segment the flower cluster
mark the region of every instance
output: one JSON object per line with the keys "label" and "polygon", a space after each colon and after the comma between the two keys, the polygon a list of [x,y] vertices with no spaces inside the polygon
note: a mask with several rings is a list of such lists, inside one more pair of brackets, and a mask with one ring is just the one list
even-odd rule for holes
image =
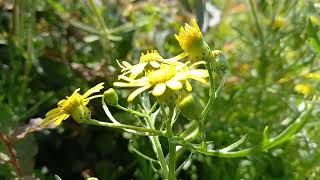
{"label": "flower cluster", "polygon": [[[166,90],[175,91],[179,91],[184,89],[188,92],[192,91],[192,87],[190,83],[190,79],[198,81],[206,84],[208,76],[208,71],[205,69],[197,69],[198,65],[204,64],[208,61],[208,57],[212,55],[209,48],[204,39],[199,27],[194,19],[192,19],[192,26],[186,24],[185,27],[181,27],[179,34],[175,36],[184,52],[175,57],[167,59],[163,58],[156,50],[147,51],[146,54],[142,53],[138,64],[132,65],[126,61],[118,63],[121,68],[122,74],[117,78],[121,81],[113,83],[115,87],[132,87],[137,88],[128,97],[128,101],[131,101],[143,92],[150,89],[153,96],[159,97],[165,94]],[[190,62],[181,62],[180,60],[188,56],[196,60],[192,65]]]}
{"label": "flower cluster", "polygon": [[[195,80],[205,84],[209,75],[207,69],[197,68],[202,64],[207,64],[210,56],[212,56],[210,49],[204,40],[201,32],[195,20],[192,18],[192,26],[187,24],[179,30],[179,35],[175,35],[175,36],[184,52],[174,57],[168,59],[164,58],[155,50],[148,51],[141,54],[138,64],[133,65],[126,61],[118,62],[122,73],[118,77],[119,82],[114,82],[114,86],[119,87],[131,87],[136,88],[128,97],[128,101],[130,102],[143,92],[150,89],[152,95],[160,98],[161,97],[172,92],[181,92],[179,91],[191,92],[192,88],[190,80]],[[80,123],[91,119],[91,112],[88,108],[87,105],[91,99],[104,96],[100,94],[92,96],[91,95],[100,91],[103,87],[103,83],[100,83],[83,94],[84,95],[79,94],[80,89],[76,89],[71,96],[58,102],[58,107],[51,110],[46,114],[46,116],[41,125],[42,127],[51,124],[59,125],[64,120],[71,116],[75,120]],[[108,103],[112,105],[117,105],[118,101],[115,91],[110,89],[104,93],[105,97],[109,97],[114,100]],[[182,62],[181,60],[188,56],[197,60],[192,63],[190,61]]]}

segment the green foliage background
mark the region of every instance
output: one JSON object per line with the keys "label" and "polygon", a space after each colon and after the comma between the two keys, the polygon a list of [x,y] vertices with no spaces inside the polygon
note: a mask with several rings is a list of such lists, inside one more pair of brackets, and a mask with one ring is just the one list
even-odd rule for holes
{"label": "green foliage background", "polygon": [[[173,35],[185,22],[189,22],[191,17],[196,17],[210,46],[223,50],[229,62],[230,71],[223,94],[215,103],[206,122],[206,135],[216,147],[222,147],[235,141],[245,134],[249,134],[248,146],[256,144],[260,141],[264,127],[268,125],[271,134],[279,134],[298,114],[298,104],[309,96],[296,92],[294,86],[303,83],[312,87],[312,94],[319,95],[319,80],[310,80],[304,76],[310,72],[319,72],[320,68],[320,1],[304,0],[258,0],[253,3],[257,11],[256,20],[249,1],[223,0],[210,1],[198,0],[165,0],[157,1],[95,0],[96,12],[90,1],[62,0],[9,0],[0,2],[0,131],[10,137],[16,152],[24,176],[31,176],[43,179],[54,179],[55,174],[64,179],[84,179],[88,174],[104,179],[157,179],[149,163],[128,150],[128,139],[134,139],[138,147],[153,156],[151,146],[146,138],[133,136],[118,130],[80,125],[69,119],[56,129],[32,133],[21,139],[14,138],[14,132],[33,118],[41,117],[61,99],[78,87],[84,90],[100,82],[105,82],[108,89],[119,73],[116,60],[124,60],[136,63],[141,53],[155,48],[166,58],[182,53]],[[178,177],[184,179],[318,179],[320,175],[320,163],[319,108],[313,117],[292,140],[272,150],[247,157],[231,159],[208,157],[194,153]],[[15,169],[8,160],[8,151],[4,143],[0,141],[0,179],[12,179],[15,175]],[[95,117],[107,120],[98,101],[93,101],[91,108]],[[131,117],[112,108],[113,113],[124,121],[130,122]],[[194,89],[204,103],[208,96],[207,91]],[[130,91],[122,89],[120,103],[126,104],[126,96]],[[180,155],[187,157],[188,153]]]}

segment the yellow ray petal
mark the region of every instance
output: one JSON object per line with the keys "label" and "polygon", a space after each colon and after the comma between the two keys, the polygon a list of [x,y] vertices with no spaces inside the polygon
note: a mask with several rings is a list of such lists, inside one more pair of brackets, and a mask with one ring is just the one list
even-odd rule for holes
{"label": "yellow ray petal", "polygon": [[192,70],[188,70],[187,72],[189,76],[195,76],[204,78],[209,76],[208,71],[207,70],[199,69],[196,69]]}
{"label": "yellow ray petal", "polygon": [[146,82],[132,82],[128,83],[120,82],[115,82],[114,81],[113,86],[120,87],[137,87],[144,86],[148,83]]}
{"label": "yellow ray petal", "polygon": [[102,89],[104,88],[103,85],[105,83],[100,83],[95,86],[89,89],[86,93],[81,96],[84,98],[86,98],[92,94],[98,92]]}
{"label": "yellow ray petal", "polygon": [[61,109],[59,108],[56,108],[52,109],[46,113],[46,116],[51,116],[49,115],[55,114],[61,112]]}
{"label": "yellow ray petal", "polygon": [[103,97],[103,95],[99,94],[101,95],[95,95],[85,99],[84,101],[88,101],[95,98]]}
{"label": "yellow ray petal", "polygon": [[40,127],[44,127],[54,122],[61,117],[61,115],[56,117],[55,117],[51,119],[43,119],[43,120],[40,125]]}
{"label": "yellow ray petal", "polygon": [[56,117],[60,116],[65,113],[63,112],[65,111],[61,110],[58,112],[53,114],[47,115],[49,116],[46,115],[45,119],[52,119]]}
{"label": "yellow ray petal", "polygon": [[183,85],[180,81],[172,80],[170,80],[166,82],[166,85],[173,90],[178,90],[182,89]]}
{"label": "yellow ray petal", "polygon": [[135,65],[134,65],[132,69],[130,71],[131,73],[130,78],[133,79],[134,79],[143,72],[144,69],[147,64],[148,63],[143,63]]}
{"label": "yellow ray petal", "polygon": [[190,79],[196,80],[202,83],[207,83],[207,80],[203,78],[196,76],[189,76]]}
{"label": "yellow ray petal", "polygon": [[165,92],[166,88],[166,84],[164,83],[159,83],[161,84],[156,84],[152,91],[152,94],[155,96],[160,96]]}
{"label": "yellow ray petal", "polygon": [[189,93],[190,92],[192,91],[192,87],[189,81],[186,80],[185,85],[186,85],[186,89]]}
{"label": "yellow ray petal", "polygon": [[154,61],[150,61],[150,65],[154,68],[159,68],[160,66],[160,64],[158,62]]}
{"label": "yellow ray petal", "polygon": [[170,62],[173,61],[177,61],[184,58],[188,56],[188,54],[184,52],[185,53],[182,53],[174,57],[167,59],[164,60]]}
{"label": "yellow ray petal", "polygon": [[152,86],[150,85],[142,87],[141,87],[132,92],[128,97],[128,102],[130,102],[137,96],[144,91],[150,88]]}
{"label": "yellow ray petal", "polygon": [[63,114],[65,115],[61,115],[55,122],[54,120],[54,124],[57,126],[60,125],[63,120],[67,119],[70,115],[68,114]]}
{"label": "yellow ray petal", "polygon": [[127,68],[131,68],[133,66],[128,62],[126,61],[122,61],[122,64]]}

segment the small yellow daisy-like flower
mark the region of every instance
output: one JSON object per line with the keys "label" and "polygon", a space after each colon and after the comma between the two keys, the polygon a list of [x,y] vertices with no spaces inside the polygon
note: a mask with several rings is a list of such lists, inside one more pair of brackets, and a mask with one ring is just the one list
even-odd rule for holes
{"label": "small yellow daisy-like flower", "polygon": [[174,57],[169,59],[165,59],[159,54],[157,50],[150,50],[152,51],[147,51],[147,53],[146,54],[142,53],[141,54],[139,63],[135,65],[131,65],[130,63],[126,61],[122,61],[122,64],[118,62],[119,66],[123,69],[120,71],[124,73],[118,78],[120,79],[130,73],[129,78],[134,79],[138,76],[144,71],[147,71],[159,69],[162,63],[169,64],[175,63],[179,60],[187,56],[187,54],[185,53],[180,54]]}
{"label": "small yellow daisy-like flower", "polygon": [[113,86],[122,87],[139,87],[129,95],[128,100],[129,102],[133,100],[136,96],[145,91],[152,88],[152,95],[156,96],[160,96],[164,94],[167,88],[167,87],[174,91],[178,91],[185,87],[188,92],[192,91],[192,87],[188,79],[193,79],[203,83],[207,83],[206,79],[208,76],[207,70],[201,69],[191,69],[199,64],[203,64],[206,62],[202,61],[203,62],[198,62],[188,67],[186,63],[182,63],[180,62],[176,64],[161,64],[159,69],[152,71],[148,73],[143,77],[139,79],[132,79],[127,77],[123,77],[123,81],[124,80],[128,82],[115,82]]}
{"label": "small yellow daisy-like flower", "polygon": [[98,95],[90,96],[94,93],[96,93],[103,89],[103,84],[105,83],[99,83],[99,84],[90,89],[85,93],[82,95],[78,93],[80,90],[79,88],[75,90],[71,96],[69,98],[68,96],[64,99],[58,102],[58,107],[53,109],[48,112],[47,113],[45,118],[41,124],[40,126],[46,126],[53,123],[57,125],[61,124],[62,121],[66,119],[70,116],[75,120],[78,122],[81,122],[87,119],[91,119],[91,111],[86,107],[90,100],[95,98],[102,97],[102,95]]}
{"label": "small yellow daisy-like flower", "polygon": [[305,84],[298,84],[294,87],[295,91],[299,92],[300,93],[305,95],[309,95],[312,94],[314,89],[313,88],[310,84],[303,83]]}
{"label": "small yellow daisy-like flower", "polygon": [[185,24],[185,26],[180,28],[179,33],[179,34],[175,36],[179,43],[181,48],[192,57],[202,57],[205,55],[209,54],[210,50],[204,39],[200,29],[196,22],[197,21],[193,18],[191,21],[191,26],[187,24]]}

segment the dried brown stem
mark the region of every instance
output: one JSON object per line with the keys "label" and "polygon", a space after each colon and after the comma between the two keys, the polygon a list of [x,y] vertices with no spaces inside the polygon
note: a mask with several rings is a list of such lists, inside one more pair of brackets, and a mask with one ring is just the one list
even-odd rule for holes
{"label": "dried brown stem", "polygon": [[18,177],[22,177],[22,171],[19,163],[17,159],[15,151],[12,145],[11,141],[8,137],[7,135],[6,135],[2,132],[0,132],[0,138],[5,144],[7,148],[9,154],[10,160],[10,162],[15,169],[16,173],[16,174]]}

